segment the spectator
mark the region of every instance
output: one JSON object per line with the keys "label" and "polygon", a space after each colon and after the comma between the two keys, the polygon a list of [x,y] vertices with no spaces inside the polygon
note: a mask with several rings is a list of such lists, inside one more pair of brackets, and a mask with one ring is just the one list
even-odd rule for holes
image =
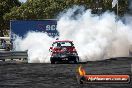
{"label": "spectator", "polygon": [[[4,37],[4,35],[3,30],[0,30],[0,37]],[[0,40],[1,42],[2,45],[3,39]]]}
{"label": "spectator", "polygon": [[6,51],[10,51],[10,45],[8,45],[10,44],[6,45]]}
{"label": "spectator", "polygon": [[4,39],[2,42],[2,48],[5,49],[6,49],[6,41]]}

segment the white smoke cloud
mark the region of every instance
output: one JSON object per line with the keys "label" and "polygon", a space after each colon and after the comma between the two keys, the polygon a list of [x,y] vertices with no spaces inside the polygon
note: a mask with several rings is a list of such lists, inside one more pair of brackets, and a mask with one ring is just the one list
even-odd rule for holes
{"label": "white smoke cloud", "polygon": [[53,39],[48,36],[47,34],[39,32],[29,32],[25,38],[20,40],[20,38],[18,38],[15,40],[16,44],[16,50],[19,51],[26,51],[27,49],[28,53],[28,62],[31,63],[46,63],[50,61],[49,56],[50,56],[49,53],[50,55],[49,51],[49,47],[50,47],[53,40]]}
{"label": "white smoke cloud", "polygon": [[[129,50],[131,43],[130,44],[132,36],[130,36],[132,33],[130,25],[124,24],[123,24],[121,20],[116,21],[116,16],[114,13],[106,12],[99,16],[92,14],[91,15],[91,10],[88,10],[84,11],[85,10],[77,6],[73,7],[75,8],[70,9],[60,17],[60,19],[58,22],[57,29],[59,30],[60,34],[60,39],[68,39],[73,40],[80,56],[82,61],[87,61],[91,60],[93,61],[98,60],[102,60],[107,58],[116,57],[129,56]],[[77,9],[82,9],[83,11],[83,13],[81,15],[77,15],[76,19],[73,18],[73,16],[75,12]]]}
{"label": "white smoke cloud", "polygon": [[[132,28],[130,24],[125,24],[120,20],[116,20],[116,16],[115,14],[110,12],[106,12],[99,16],[94,14],[91,14],[91,10],[84,10],[84,7],[74,6],[74,7],[70,9],[61,15],[57,24],[57,29],[59,32],[60,36],[60,40],[65,39],[73,40],[76,48],[80,57],[80,60],[83,61],[91,61],[102,60],[113,57],[124,57],[129,56],[129,53],[130,47],[132,44],[132,32],[131,28]],[[16,50],[28,50],[28,53],[29,63],[38,62],[42,63],[49,62],[50,58],[49,60],[50,55],[49,54],[49,50],[48,50],[51,44],[54,40],[46,35],[46,34],[38,32],[31,32],[27,34],[26,38],[22,39],[22,41],[19,37],[18,41],[16,38]]]}

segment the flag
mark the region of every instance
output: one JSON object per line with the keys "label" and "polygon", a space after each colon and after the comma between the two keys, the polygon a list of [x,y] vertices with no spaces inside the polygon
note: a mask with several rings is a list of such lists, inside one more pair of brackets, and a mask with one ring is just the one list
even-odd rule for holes
{"label": "flag", "polygon": [[115,6],[118,2],[118,0],[113,0],[112,3],[112,8],[115,7]]}

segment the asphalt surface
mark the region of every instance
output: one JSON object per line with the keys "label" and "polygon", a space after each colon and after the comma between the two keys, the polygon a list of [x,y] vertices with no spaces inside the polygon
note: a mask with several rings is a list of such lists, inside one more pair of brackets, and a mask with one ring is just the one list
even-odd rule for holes
{"label": "asphalt surface", "polygon": [[[22,63],[18,63],[0,62],[0,88],[132,88],[132,82],[125,84],[102,84],[104,83],[98,84],[78,84],[77,81],[76,76],[77,72],[77,68],[81,65],[83,66],[87,73],[88,74],[128,74],[132,76],[131,67],[132,62],[132,58],[117,58],[119,59],[114,59],[102,61],[89,62],[85,63],[75,64],[45,64],[47,63],[39,64],[34,64]],[[132,77],[131,78],[132,80]]]}

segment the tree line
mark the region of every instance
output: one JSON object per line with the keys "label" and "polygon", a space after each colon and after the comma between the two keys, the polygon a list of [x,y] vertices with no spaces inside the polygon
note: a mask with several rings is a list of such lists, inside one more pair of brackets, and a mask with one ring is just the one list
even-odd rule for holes
{"label": "tree line", "polygon": [[[83,6],[87,9],[92,9],[92,12],[95,14],[99,14],[106,11],[107,10],[116,12],[117,8],[116,7],[112,8],[112,0],[28,0],[24,3],[22,3],[17,0],[0,0],[0,37],[1,35],[2,37],[1,33],[2,34],[1,32],[5,32],[6,34],[6,30],[10,30],[9,29],[10,20],[24,20],[41,19],[55,19],[58,15],[58,14],[66,9],[70,8],[74,5]],[[126,13],[128,12],[128,0],[119,0],[119,15],[121,16]]]}

